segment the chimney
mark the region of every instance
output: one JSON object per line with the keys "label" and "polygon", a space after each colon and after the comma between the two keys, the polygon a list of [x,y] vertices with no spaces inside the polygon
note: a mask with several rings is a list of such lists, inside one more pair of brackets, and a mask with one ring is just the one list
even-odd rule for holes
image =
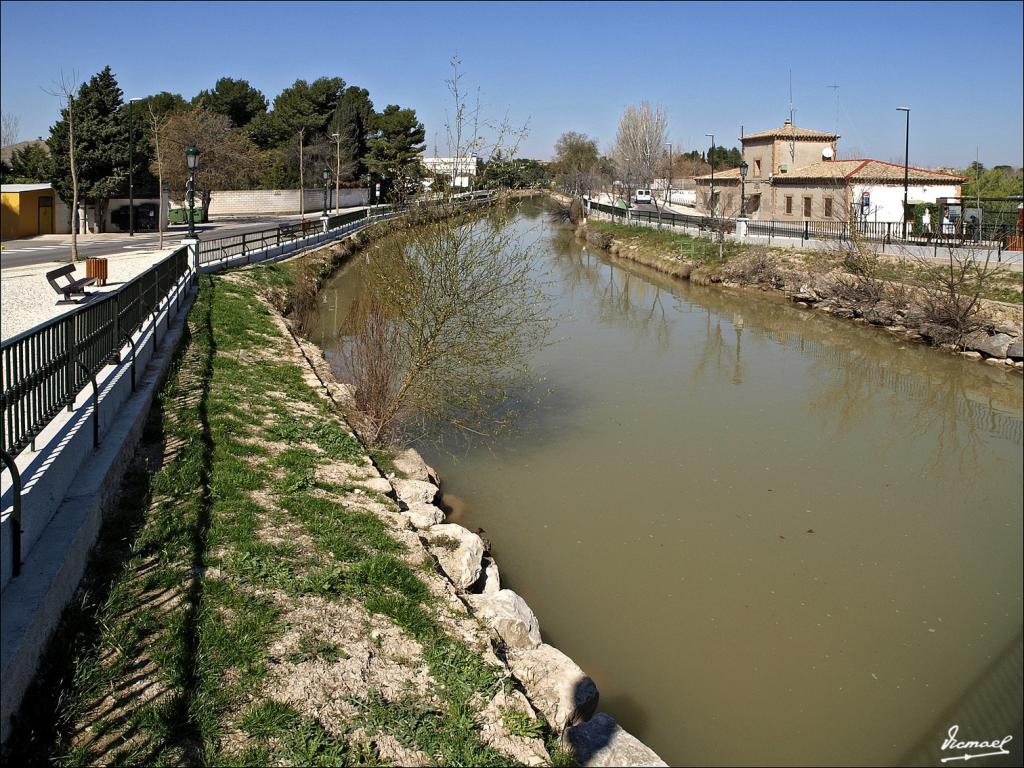
{"label": "chimney", "polygon": [[787,117],[784,122],[784,127],[790,127],[792,126],[792,122],[791,118]]}

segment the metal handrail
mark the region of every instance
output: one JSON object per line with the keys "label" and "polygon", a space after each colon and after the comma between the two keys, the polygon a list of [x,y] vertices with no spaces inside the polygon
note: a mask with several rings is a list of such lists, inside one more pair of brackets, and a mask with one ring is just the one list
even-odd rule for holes
{"label": "metal handrail", "polygon": [[63,407],[72,408],[79,392],[107,363],[120,358],[120,351],[143,325],[148,316],[158,311],[159,303],[188,273],[188,250],[183,246],[117,290],[98,300],[20,333],[0,343],[0,442],[4,451],[15,455],[32,442]]}

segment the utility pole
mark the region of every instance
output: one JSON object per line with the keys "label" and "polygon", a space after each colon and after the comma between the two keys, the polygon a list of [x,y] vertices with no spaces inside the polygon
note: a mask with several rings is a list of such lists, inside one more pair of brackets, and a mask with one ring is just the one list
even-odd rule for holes
{"label": "utility pole", "polygon": [[129,236],[134,237],[134,186],[133,182],[134,162],[134,122],[133,115],[134,111],[132,104],[142,99],[137,98],[130,98],[128,104],[129,132]]}
{"label": "utility pole", "polygon": [[903,208],[902,239],[906,241],[907,233],[908,191],[909,181],[909,121],[910,107],[900,107],[896,110],[905,112],[906,116],[905,149],[904,180],[904,193]]}
{"label": "utility pole", "polygon": [[339,203],[340,193],[340,148],[341,138],[340,133],[333,133],[332,135],[336,142],[336,159],[335,182],[335,199],[334,201],[336,214],[340,209]]}
{"label": "utility pole", "polygon": [[709,154],[709,158],[711,167],[710,200],[710,205],[712,217],[715,215],[716,202],[715,197],[714,174],[715,162],[714,164],[715,141],[715,135],[712,133],[706,133],[705,135],[711,138],[711,149]]}
{"label": "utility pole", "polygon": [[671,204],[672,181],[673,167],[672,142],[666,142],[669,149],[668,183],[668,188],[665,202],[666,206]]}

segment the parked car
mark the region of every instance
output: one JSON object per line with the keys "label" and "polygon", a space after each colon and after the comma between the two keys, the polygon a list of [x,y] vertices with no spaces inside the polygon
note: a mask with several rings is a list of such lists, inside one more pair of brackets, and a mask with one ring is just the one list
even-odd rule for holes
{"label": "parked car", "polygon": [[651,204],[653,199],[651,189],[636,189],[634,195],[633,200],[634,204],[644,204],[642,203]]}
{"label": "parked car", "polygon": [[[135,205],[134,227],[135,231],[155,231],[158,227],[158,205],[151,203],[142,203]],[[123,231],[130,231],[130,225],[129,212],[130,206],[124,205],[111,212],[111,222]]]}

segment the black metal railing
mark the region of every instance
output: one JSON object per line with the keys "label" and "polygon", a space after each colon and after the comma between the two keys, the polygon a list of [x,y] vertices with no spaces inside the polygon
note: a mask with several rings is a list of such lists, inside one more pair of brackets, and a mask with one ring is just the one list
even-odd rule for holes
{"label": "black metal railing", "polygon": [[[840,220],[820,221],[786,221],[749,219],[746,227],[747,235],[771,238],[783,238],[850,241],[856,237],[866,241],[886,244],[975,246],[998,250],[1011,248],[1011,240],[1019,237],[1014,225],[1000,222],[972,226],[968,223],[947,224],[932,231],[924,231],[908,223],[908,230],[904,236],[903,222],[860,221],[852,223]],[[611,215],[615,221],[690,228],[706,231],[725,225],[728,231],[733,231],[735,219],[696,216],[666,211],[636,210],[590,201],[589,209]]]}
{"label": "black metal railing", "polygon": [[116,360],[132,335],[141,329],[147,317],[159,310],[161,303],[189,272],[187,248],[181,247],[115,292],[2,342],[0,346],[0,435],[4,452],[13,456],[32,442],[61,409],[72,405],[81,389],[107,364]]}
{"label": "black metal railing", "polygon": [[338,234],[338,230],[349,228],[372,219],[378,219],[389,214],[392,209],[388,206],[377,206],[328,216],[325,230],[323,218],[311,219],[251,232],[200,241],[197,248],[197,264],[201,266],[237,257],[250,257],[269,248],[275,248],[329,233]]}

